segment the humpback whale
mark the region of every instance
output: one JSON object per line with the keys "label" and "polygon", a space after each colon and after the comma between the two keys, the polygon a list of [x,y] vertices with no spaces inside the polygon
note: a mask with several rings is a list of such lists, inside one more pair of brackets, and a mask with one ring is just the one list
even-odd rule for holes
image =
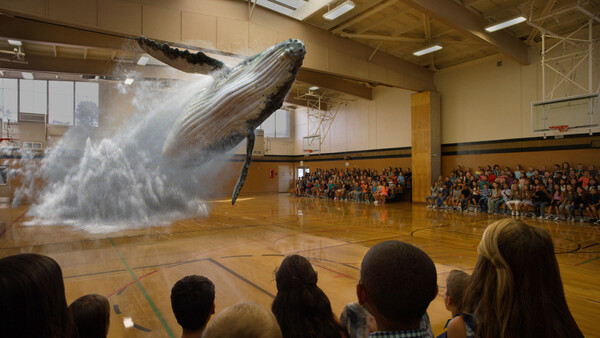
{"label": "humpback whale", "polygon": [[214,78],[214,82],[206,88],[197,93],[185,104],[184,108],[169,131],[162,149],[162,157],[182,166],[198,166],[216,156],[233,148],[247,138],[246,158],[232,195],[233,205],[245,181],[250,163],[255,140],[254,130],[275,111],[280,108],[295,79],[305,55],[305,46],[300,40],[292,39],[274,45],[262,52],[247,58],[234,67],[230,68],[220,61],[210,57],[201,52],[192,53],[174,48],[140,36],[137,40],[141,48],[150,55],[163,62],[182,71],[193,73],[210,73]]}

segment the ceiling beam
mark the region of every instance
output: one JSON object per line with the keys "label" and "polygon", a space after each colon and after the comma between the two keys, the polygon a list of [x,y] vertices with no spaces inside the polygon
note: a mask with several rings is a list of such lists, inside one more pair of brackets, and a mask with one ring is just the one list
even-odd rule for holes
{"label": "ceiling beam", "polygon": [[402,42],[419,42],[421,43],[427,41],[422,38],[413,38],[397,36],[387,36],[372,34],[356,34],[346,33],[342,32],[339,36],[350,38],[364,39],[373,40],[399,41]]}
{"label": "ceiling beam", "polygon": [[363,99],[371,100],[373,99],[372,90],[364,85],[351,81],[345,80],[339,77],[321,73],[316,71],[304,69],[300,69],[295,80],[299,81],[320,87],[344,93]]}
{"label": "ceiling beam", "polygon": [[381,25],[389,22],[393,20],[401,17],[405,15],[410,9],[409,7],[408,9],[402,10],[380,20],[378,20],[372,24],[356,31],[357,34],[361,34],[371,30]]}
{"label": "ceiling beam", "polygon": [[367,11],[362,14],[355,17],[351,20],[332,30],[332,33],[337,34],[341,32],[345,29],[379,12],[399,2],[399,0],[390,0],[383,4],[377,6],[372,9]]}
{"label": "ceiling beam", "polygon": [[444,0],[402,0],[408,5],[422,12],[426,13],[440,21],[461,32],[472,36],[488,44],[488,45],[502,54],[524,65],[529,64],[527,53],[528,46],[516,38],[505,32],[499,31],[493,33],[489,33],[483,29],[489,24],[480,17],[471,12],[466,8],[452,1]]}
{"label": "ceiling beam", "polygon": [[167,79],[192,80],[196,78],[192,75],[180,71],[175,77],[172,69],[168,67],[154,66],[141,66],[134,64],[129,64],[107,60],[100,60],[80,59],[56,57],[49,57],[45,56],[28,54],[26,58],[27,64],[0,61],[0,68],[34,72],[60,73],[93,75],[104,76],[115,76],[115,71],[117,64],[125,79],[124,72],[135,72],[139,77],[146,78]]}
{"label": "ceiling beam", "polygon": [[[427,43],[431,43],[431,30],[430,19],[428,14],[423,14],[423,24],[425,38]],[[434,59],[434,53],[429,53],[428,57],[430,70],[435,71],[436,69]]]}
{"label": "ceiling beam", "polygon": [[[556,0],[551,0],[546,3],[546,5],[540,15],[543,16],[547,15],[552,8],[556,2]],[[538,31],[535,27],[533,27],[530,32],[526,40],[525,39],[525,43],[530,44],[533,40],[535,36]],[[545,19],[539,21],[537,24],[542,25]]]}

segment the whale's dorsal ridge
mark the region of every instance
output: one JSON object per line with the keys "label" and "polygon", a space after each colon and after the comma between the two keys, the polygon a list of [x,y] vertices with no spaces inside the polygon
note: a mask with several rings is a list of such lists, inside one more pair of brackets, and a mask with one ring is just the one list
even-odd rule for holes
{"label": "whale's dorsal ridge", "polygon": [[191,53],[187,50],[182,50],[170,47],[167,43],[162,44],[150,39],[143,37],[138,37],[137,40],[141,48],[147,53],[158,60],[167,64],[170,66],[185,72],[207,74],[229,68],[222,62],[208,56],[202,52],[195,53]]}

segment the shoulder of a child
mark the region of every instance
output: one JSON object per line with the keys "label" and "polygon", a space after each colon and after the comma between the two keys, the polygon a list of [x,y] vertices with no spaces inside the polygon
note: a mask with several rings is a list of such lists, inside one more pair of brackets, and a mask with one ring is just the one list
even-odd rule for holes
{"label": "shoulder of a child", "polygon": [[456,316],[448,323],[447,330],[447,337],[450,338],[458,337],[465,338],[467,337],[465,325],[465,322],[462,316]]}

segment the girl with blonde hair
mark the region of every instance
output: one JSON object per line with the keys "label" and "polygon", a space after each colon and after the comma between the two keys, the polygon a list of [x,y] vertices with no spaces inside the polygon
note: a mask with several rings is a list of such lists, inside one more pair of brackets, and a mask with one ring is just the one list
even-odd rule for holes
{"label": "girl with blonde hair", "polygon": [[476,317],[477,336],[486,337],[584,337],[571,314],[567,305],[552,240],[548,232],[542,228],[530,226],[520,220],[504,219],[487,226],[478,248],[479,256],[470,281],[465,301],[467,310]]}

